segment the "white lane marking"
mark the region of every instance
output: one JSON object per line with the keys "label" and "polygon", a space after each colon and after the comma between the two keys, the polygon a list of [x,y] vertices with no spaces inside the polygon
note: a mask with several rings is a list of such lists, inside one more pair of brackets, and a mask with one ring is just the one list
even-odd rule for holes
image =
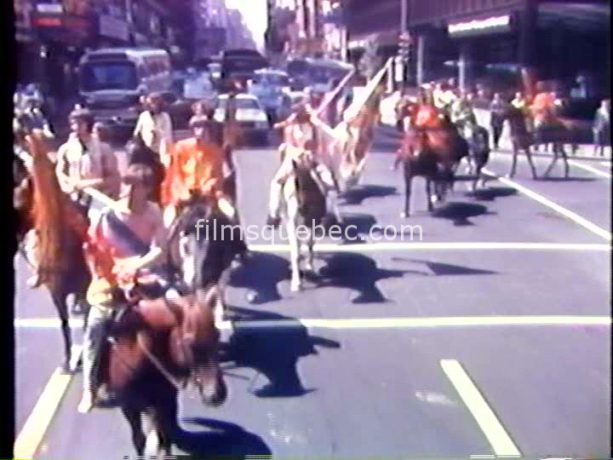
{"label": "white lane marking", "polygon": [[[315,243],[314,252],[366,252],[408,250],[514,250],[537,251],[576,251],[607,252],[611,251],[611,246],[606,244],[558,243],[535,243],[513,242],[432,242],[428,243],[422,242],[388,242],[344,244],[328,243]],[[249,250],[259,252],[271,253],[282,252],[289,252],[290,246],[286,244],[248,244]]]}
{"label": "white lane marking", "polygon": [[[613,318],[609,316],[565,315],[530,316],[466,316],[444,317],[403,317],[328,319],[319,318],[295,319],[222,321],[219,325],[221,329],[253,329],[298,327],[332,329],[389,329],[398,328],[402,329],[423,328],[468,327],[513,326],[611,326]],[[27,328],[40,329],[59,328],[61,322],[56,318],[19,318],[14,321],[14,328]],[[71,326],[82,324],[76,319],[70,319]]]}
{"label": "white lane marking", "polygon": [[440,365],[482,430],[489,442],[496,456],[520,457],[521,453],[474,383],[461,365],[457,360],[449,359],[444,359],[440,361]]}
{"label": "white lane marking", "polygon": [[592,173],[598,176],[606,178],[611,179],[611,174],[607,172],[601,170],[580,162],[575,160],[569,159],[568,162],[571,165],[587,171]]}
{"label": "white lane marking", "polygon": [[487,174],[497,178],[497,180],[504,184],[514,188],[525,195],[542,204],[550,208],[595,234],[608,241],[612,240],[611,232],[602,228],[570,210],[556,203],[534,191],[510,179],[496,175],[495,173],[484,168],[483,171]]}
{"label": "white lane marking", "polygon": [[[14,457],[17,459],[28,459],[33,458],[50,425],[73,376],[72,374],[63,374],[60,369],[56,369],[50,378],[14,443]],[[72,349],[71,369],[75,369],[82,352],[81,346],[74,345]],[[59,320],[57,326],[59,328]]]}

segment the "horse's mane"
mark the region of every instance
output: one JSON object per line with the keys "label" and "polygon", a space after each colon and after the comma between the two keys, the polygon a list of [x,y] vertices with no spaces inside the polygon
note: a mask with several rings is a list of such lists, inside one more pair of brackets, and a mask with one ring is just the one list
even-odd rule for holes
{"label": "horse's mane", "polygon": [[48,149],[43,140],[35,134],[27,136],[26,141],[29,153],[33,156],[32,178],[34,189],[32,216],[38,239],[38,251],[37,255],[43,282],[48,282],[54,267],[59,267],[62,259],[62,238],[68,230],[65,209],[65,196],[61,190],[58,180],[55,174],[55,168],[48,156]]}

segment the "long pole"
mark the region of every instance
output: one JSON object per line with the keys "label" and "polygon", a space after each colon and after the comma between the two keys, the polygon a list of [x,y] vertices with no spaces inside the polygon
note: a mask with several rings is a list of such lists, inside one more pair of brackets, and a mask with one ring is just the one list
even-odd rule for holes
{"label": "long pole", "polygon": [[[408,0],[401,0],[401,6],[400,29],[400,33],[404,35],[408,32]],[[402,80],[401,87],[403,91],[406,86],[407,82],[408,70],[408,60],[405,56],[402,60]]]}

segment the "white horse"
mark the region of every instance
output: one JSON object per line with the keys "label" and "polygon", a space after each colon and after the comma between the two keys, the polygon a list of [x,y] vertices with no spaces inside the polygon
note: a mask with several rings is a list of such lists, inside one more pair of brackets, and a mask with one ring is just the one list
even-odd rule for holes
{"label": "white horse", "polygon": [[306,247],[306,256],[305,271],[313,273],[313,249],[315,237],[314,233],[315,227],[321,223],[326,214],[326,197],[324,193],[325,185],[321,183],[321,179],[315,170],[311,157],[307,154],[298,156],[293,162],[294,169],[293,174],[283,183],[282,194],[285,204],[285,212],[287,235],[290,245],[291,282],[290,286],[292,293],[300,290],[302,286],[301,270],[302,252]]}

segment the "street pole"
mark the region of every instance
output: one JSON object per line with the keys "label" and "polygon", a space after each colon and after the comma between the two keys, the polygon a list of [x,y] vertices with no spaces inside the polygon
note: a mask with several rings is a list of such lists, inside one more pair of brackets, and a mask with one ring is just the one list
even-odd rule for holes
{"label": "street pole", "polygon": [[133,25],[132,6],[132,0],[125,0],[125,6],[126,20],[128,27],[129,34],[128,35],[129,42],[132,44],[135,44],[134,29]]}
{"label": "street pole", "polygon": [[[408,0],[401,0],[401,7],[400,30],[401,34],[406,34],[408,31]],[[408,71],[408,59],[405,57],[403,57],[402,62],[402,74],[401,91],[405,89],[407,83]]]}

